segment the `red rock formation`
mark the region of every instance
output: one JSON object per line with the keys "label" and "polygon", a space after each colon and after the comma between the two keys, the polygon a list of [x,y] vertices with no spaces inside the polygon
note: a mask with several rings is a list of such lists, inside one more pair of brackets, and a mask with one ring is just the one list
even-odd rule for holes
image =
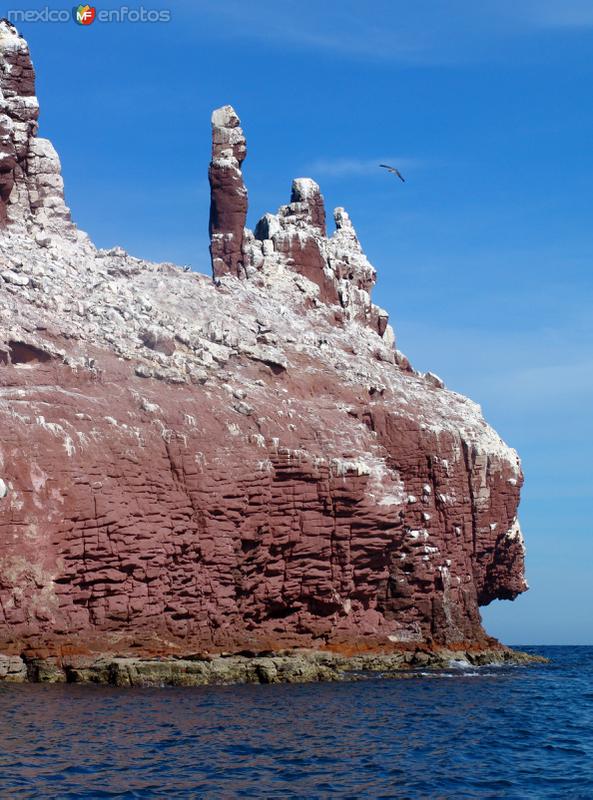
{"label": "red rock formation", "polygon": [[[37,655],[96,652],[175,653],[257,650],[291,646],[386,649],[423,643],[486,646],[478,605],[524,592],[523,543],[516,517],[522,478],[517,456],[482,419],[478,405],[444,388],[437,376],[416,374],[398,351],[386,316],[369,298],[376,277],[342,208],[335,211],[336,231],[327,238],[322,197],[312,180],[295,180],[290,204],[263,218],[254,234],[244,229],[246,197],[239,168],[246,150],[236,114],[228,107],[214,115],[214,149],[211,169],[213,282],[204,276],[132,258],[120,249],[98,250],[64,217],[58,162],[29,125],[21,157],[35,168],[24,177],[15,166],[0,252],[0,653]],[[15,31],[0,25],[0,65],[15,51]],[[33,182],[55,192],[31,203]],[[53,172],[38,164],[46,157]]]}
{"label": "red rock formation", "polygon": [[42,246],[51,234],[80,239],[84,238],[70,222],[70,212],[64,203],[60,162],[56,151],[48,140],[37,137],[39,108],[34,85],[35,76],[27,44],[11,23],[1,19],[0,27],[0,226],[10,221],[16,224],[26,223],[30,232]]}
{"label": "red rock formation", "polygon": [[17,179],[22,178],[25,168],[27,145],[29,138],[36,133],[38,109],[34,88],[34,74],[26,44],[17,34],[14,28],[5,21],[0,21],[1,56],[0,61],[0,82],[2,88],[0,122],[0,222],[5,222],[7,215],[6,207]]}
{"label": "red rock formation", "polygon": [[247,207],[247,193],[242,179],[241,165],[246,156],[246,145],[239,119],[231,106],[227,105],[214,111],[212,115],[212,158],[209,169],[209,179],[211,190],[210,220],[209,227],[211,242],[210,248],[213,274],[216,279],[225,274],[242,276],[242,259],[243,233],[246,221]]}

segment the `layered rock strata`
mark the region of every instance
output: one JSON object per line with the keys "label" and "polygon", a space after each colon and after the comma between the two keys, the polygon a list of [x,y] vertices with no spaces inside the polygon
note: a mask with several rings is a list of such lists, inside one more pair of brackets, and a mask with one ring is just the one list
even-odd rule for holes
{"label": "layered rock strata", "polygon": [[343,652],[492,647],[481,626],[479,606],[524,591],[524,546],[516,515],[522,478],[518,457],[485,422],[477,405],[444,387],[436,375],[416,373],[395,346],[387,315],[370,300],[377,274],[364,255],[347,212],[335,209],[335,232],[327,235],[323,200],[316,182],[301,177],[294,182],[289,203],[261,219],[253,233],[244,227],[248,199],[240,171],[246,146],[237,115],[228,105],[213,114],[211,249],[214,278],[136,259],[120,249],[98,250],[71,222],[63,197],[59,161],[47,140],[37,138],[37,106],[27,45],[4,21],[0,25],[0,85],[3,109],[0,257],[0,652],[9,660],[6,675],[18,673],[21,656],[30,664],[46,658],[70,664],[102,654],[141,658],[269,651],[303,647]]}

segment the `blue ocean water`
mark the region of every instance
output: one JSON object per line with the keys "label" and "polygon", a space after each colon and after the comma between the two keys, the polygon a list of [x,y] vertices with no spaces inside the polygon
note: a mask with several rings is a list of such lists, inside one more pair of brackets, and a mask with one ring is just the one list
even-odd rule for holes
{"label": "blue ocean water", "polygon": [[462,668],[400,680],[374,679],[359,683],[147,689],[122,689],[82,686],[0,685],[0,799],[9,798],[301,798],[397,798],[403,800],[422,798],[516,798],[593,798],[593,647],[524,648],[550,657],[551,664],[532,667]]}

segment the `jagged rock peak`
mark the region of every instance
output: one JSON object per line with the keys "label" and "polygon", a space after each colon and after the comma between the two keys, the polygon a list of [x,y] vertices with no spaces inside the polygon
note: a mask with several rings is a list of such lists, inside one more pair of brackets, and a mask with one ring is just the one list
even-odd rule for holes
{"label": "jagged rock peak", "polygon": [[3,97],[18,96],[33,96],[35,92],[35,74],[31,61],[27,43],[14,26],[7,19],[1,19],[0,24],[0,86],[2,90]]}
{"label": "jagged rock peak", "polygon": [[230,105],[226,105],[212,112],[212,156],[209,169],[209,178],[211,194],[209,229],[211,243],[210,248],[213,277],[216,279],[228,274],[240,277],[244,275],[243,260],[243,242],[248,203],[247,192],[242,178],[241,166],[246,156],[246,143],[237,114]]}
{"label": "jagged rock peak", "polygon": [[7,20],[0,20],[0,221],[5,222],[7,217],[7,206],[17,178],[23,176],[30,138],[37,133],[38,104],[35,96],[35,77],[27,45],[13,26]]}
{"label": "jagged rock peak", "polygon": [[358,239],[349,215],[343,207],[337,207],[334,211],[334,221],[336,226],[336,230],[348,232],[358,244]]}
{"label": "jagged rock peak", "polygon": [[234,109],[229,104],[213,111],[211,119],[213,144],[212,158],[219,162],[225,159],[234,159],[240,167],[246,156],[246,141],[240,125],[240,120]]}
{"label": "jagged rock peak", "polygon": [[69,209],[65,206],[60,160],[49,139],[37,137],[39,106],[35,93],[35,74],[27,44],[10,22],[3,19],[0,23],[0,224],[25,225],[36,237],[39,243],[49,244],[52,238],[65,237],[75,239],[81,236],[71,222]]}
{"label": "jagged rock peak", "polygon": [[393,332],[387,324],[388,314],[371,302],[370,292],[376,280],[376,272],[365,257],[349,217],[343,207],[335,210],[336,232],[327,238],[324,200],[318,184],[308,176],[293,179],[289,203],[280,207],[276,214],[267,213],[259,220],[253,233],[245,227],[247,211],[247,195],[240,167],[246,155],[245,139],[238,116],[231,106],[225,105],[212,113],[212,157],[209,170],[211,193],[210,227],[212,268],[215,280],[227,275],[243,278],[254,278],[258,273],[267,275],[271,280],[287,272],[297,273],[310,281],[312,296],[311,301],[328,305],[334,322],[357,321],[368,325],[389,341],[394,342]]}
{"label": "jagged rock peak", "polygon": [[317,229],[322,236],[326,236],[326,216],[325,212],[324,199],[321,193],[319,185],[313,180],[309,178],[295,178],[292,183],[290,205],[294,211],[298,208],[303,215],[305,220],[316,229]]}
{"label": "jagged rock peak", "polygon": [[329,238],[326,233],[324,201],[317,183],[308,177],[293,180],[290,203],[281,207],[276,214],[267,213],[259,220],[254,233],[255,240],[247,241],[245,251],[247,270],[251,269],[272,272],[280,266],[303,275],[318,287],[318,300],[330,306],[337,306],[339,310],[333,314],[338,322],[353,320],[366,324],[394,343],[393,331],[388,325],[388,314],[372,303],[370,293],[376,281],[376,272],[363,253],[356,232],[346,211],[340,207],[334,210],[336,230]]}

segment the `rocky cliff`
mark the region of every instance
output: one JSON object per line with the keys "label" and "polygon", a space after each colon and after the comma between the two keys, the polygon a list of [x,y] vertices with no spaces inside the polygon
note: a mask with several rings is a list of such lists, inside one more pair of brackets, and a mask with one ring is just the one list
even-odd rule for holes
{"label": "rocky cliff", "polygon": [[0,652],[10,656],[67,658],[88,653],[179,654],[257,651],[301,647],[347,651],[441,645],[487,647],[478,606],[525,591],[523,542],[516,516],[522,477],[517,456],[486,423],[474,402],[446,389],[435,375],[416,373],[396,348],[386,313],[370,300],[376,274],[364,255],[347,212],[334,211],[335,230],[328,236],[322,194],[313,179],[295,179],[288,204],[262,218],[253,232],[246,228],[247,194],[240,169],[247,150],[237,114],[227,105],[212,114],[210,250],[214,279],[166,264],[143,262],[119,249],[99,250],[73,224],[64,201],[59,159],[49,141],[38,137],[34,74],[26,44],[8,23],[0,22],[0,543]]}

